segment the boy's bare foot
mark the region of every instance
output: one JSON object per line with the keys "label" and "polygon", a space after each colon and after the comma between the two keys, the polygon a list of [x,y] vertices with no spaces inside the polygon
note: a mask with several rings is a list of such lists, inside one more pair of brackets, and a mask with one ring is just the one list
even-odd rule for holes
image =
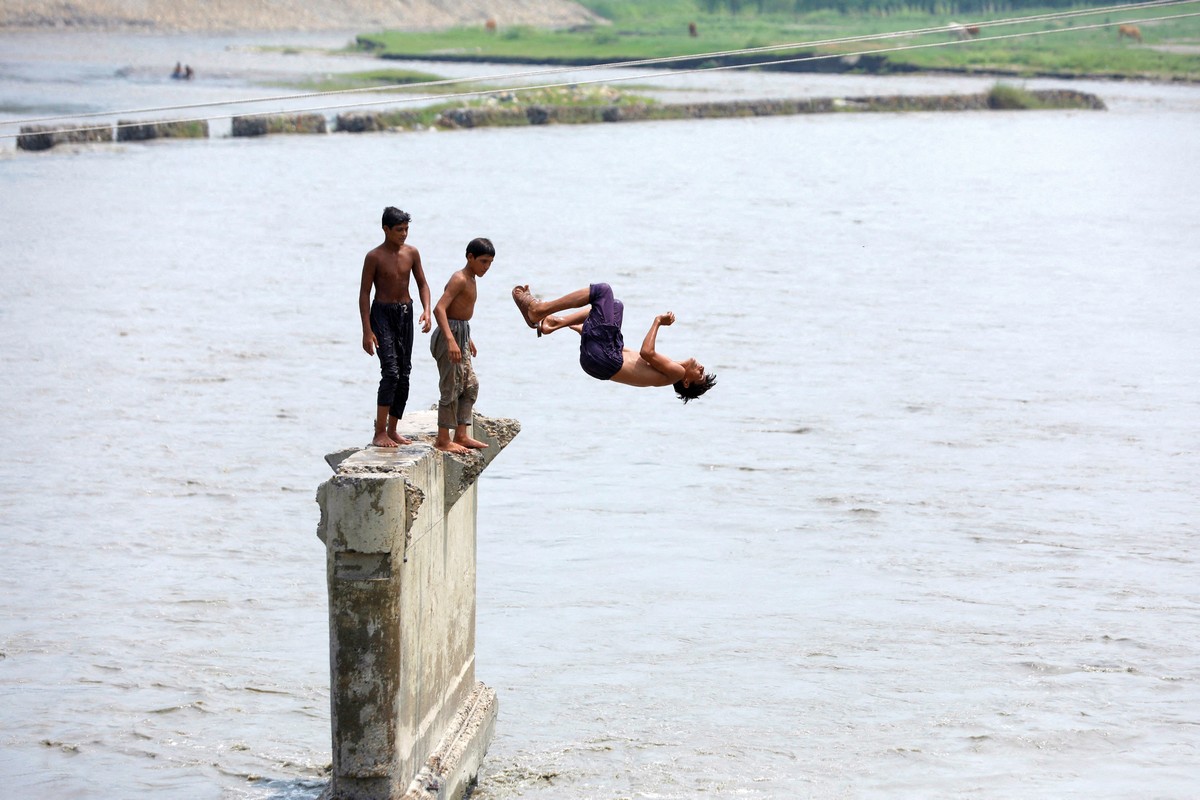
{"label": "boy's bare foot", "polygon": [[459,454],[466,454],[470,452],[468,448],[456,443],[452,441],[441,442],[435,440],[433,445],[434,449],[444,452]]}
{"label": "boy's bare foot", "polygon": [[390,448],[398,447],[398,443],[390,437],[384,432],[376,433],[371,443],[372,446]]}
{"label": "boy's bare foot", "polygon": [[484,449],[489,446],[485,443],[468,436],[456,436],[454,442],[467,448],[476,449]]}
{"label": "boy's bare foot", "polygon": [[389,432],[387,435],[398,445],[408,445],[413,443],[411,439],[405,437],[395,432]]}
{"label": "boy's bare foot", "polygon": [[548,315],[537,324],[538,336],[548,335],[563,326],[564,320],[560,317],[552,315]]}

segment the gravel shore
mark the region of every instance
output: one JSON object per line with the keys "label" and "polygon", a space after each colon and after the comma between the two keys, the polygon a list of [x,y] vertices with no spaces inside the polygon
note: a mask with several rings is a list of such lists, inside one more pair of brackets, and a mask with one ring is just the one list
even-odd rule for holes
{"label": "gravel shore", "polygon": [[468,24],[480,25],[492,18],[499,26],[527,25],[545,27],[566,27],[597,22],[598,18],[572,0],[256,0],[101,0],[0,0],[0,28],[19,28],[89,30],[136,30],[148,32],[229,32],[405,29],[410,30],[432,29]]}

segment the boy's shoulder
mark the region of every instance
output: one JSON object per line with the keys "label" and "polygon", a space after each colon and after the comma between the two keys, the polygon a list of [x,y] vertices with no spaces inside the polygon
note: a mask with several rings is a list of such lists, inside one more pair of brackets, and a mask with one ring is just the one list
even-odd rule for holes
{"label": "boy's shoulder", "polygon": [[465,267],[451,273],[445,285],[444,294],[450,296],[456,296],[464,292],[469,290],[474,281],[474,275]]}

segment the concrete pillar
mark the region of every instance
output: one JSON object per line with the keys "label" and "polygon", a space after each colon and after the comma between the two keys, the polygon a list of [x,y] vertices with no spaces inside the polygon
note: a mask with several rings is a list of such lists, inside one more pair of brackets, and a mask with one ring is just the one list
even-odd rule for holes
{"label": "concrete pillar", "polygon": [[444,455],[428,446],[436,432],[436,411],[407,414],[401,432],[418,443],[393,449],[350,449],[326,456],[335,474],[316,492],[321,515],[317,536],[326,544],[329,602],[333,767],[327,800],[456,800],[473,781],[493,733],[498,704],[493,689],[475,681],[476,481],[482,471],[520,430],[517,421],[474,416],[473,435],[490,446],[466,456]]}

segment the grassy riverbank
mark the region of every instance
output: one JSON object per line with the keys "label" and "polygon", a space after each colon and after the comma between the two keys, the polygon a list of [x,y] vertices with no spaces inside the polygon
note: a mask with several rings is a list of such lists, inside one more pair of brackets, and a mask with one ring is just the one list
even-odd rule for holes
{"label": "grassy riverbank", "polygon": [[[956,21],[947,15],[908,12],[879,14],[814,11],[799,14],[707,13],[688,0],[647,0],[639,3],[594,1],[583,3],[612,23],[565,30],[512,27],[490,31],[483,26],[424,32],[386,32],[359,36],[359,47],[389,58],[514,61],[567,64],[589,64],[716,52],[791,43],[804,46],[760,56],[769,60],[808,54],[830,56],[826,61],[811,62],[810,68],[857,71],[941,70],[1022,75],[1091,75],[1169,80],[1200,80],[1200,17],[1138,23],[1142,42],[1117,36],[1118,22],[1200,10],[1200,5],[1090,14],[1070,19],[980,28],[976,37],[960,40],[958,34],[946,31],[866,42],[818,45],[810,43],[832,39],[940,27]],[[958,15],[958,23],[981,23],[1050,11],[1027,8],[1003,14]],[[850,64],[839,57],[862,52],[869,55]],[[919,49],[885,52],[889,48],[915,45]],[[1016,38],[989,38],[1021,33],[1040,34]],[[1086,26],[1111,23],[1111,27],[1087,29]],[[688,32],[694,22],[697,36]]]}

